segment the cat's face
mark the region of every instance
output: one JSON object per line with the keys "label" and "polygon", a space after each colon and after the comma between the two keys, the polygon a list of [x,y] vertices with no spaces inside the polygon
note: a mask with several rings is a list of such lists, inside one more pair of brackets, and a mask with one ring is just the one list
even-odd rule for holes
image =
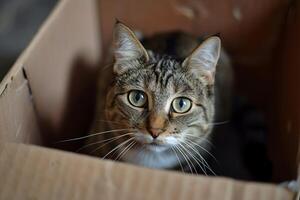
{"label": "cat's face", "polygon": [[203,140],[210,134],[214,115],[214,76],[216,64],[220,53],[220,42],[218,38],[214,37],[207,40],[190,55],[185,61],[181,62],[169,57],[158,56],[154,56],[152,52],[147,52],[129,29],[125,25],[118,23],[115,29],[115,62],[114,66],[115,78],[115,83],[110,90],[107,97],[106,112],[107,120],[112,121],[111,125],[113,129],[126,129],[131,133],[128,137],[133,138],[140,146],[155,151],[161,151],[186,142],[194,147],[194,143]]}

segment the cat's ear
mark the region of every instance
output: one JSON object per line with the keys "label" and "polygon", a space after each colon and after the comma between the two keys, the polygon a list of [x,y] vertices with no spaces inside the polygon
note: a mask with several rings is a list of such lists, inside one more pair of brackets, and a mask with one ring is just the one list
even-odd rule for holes
{"label": "cat's ear", "polygon": [[214,36],[207,39],[197,48],[192,52],[190,56],[185,59],[182,65],[188,68],[188,70],[194,74],[198,77],[204,77],[207,81],[207,83],[211,85],[214,84],[216,66],[220,56],[221,46],[221,42],[219,37],[215,36]]}
{"label": "cat's ear", "polygon": [[149,60],[149,56],[148,56],[147,52],[135,35],[129,28],[120,22],[116,22],[114,29],[113,41],[114,49],[114,57],[115,59],[114,72],[118,74],[122,74],[123,73],[132,67],[134,66],[130,65],[130,61],[134,60],[141,59],[146,62]]}

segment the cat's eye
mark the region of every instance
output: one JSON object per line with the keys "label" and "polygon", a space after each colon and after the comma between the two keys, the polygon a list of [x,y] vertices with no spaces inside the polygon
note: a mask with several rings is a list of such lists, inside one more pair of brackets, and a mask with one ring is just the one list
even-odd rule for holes
{"label": "cat's eye", "polygon": [[192,107],[192,103],[190,99],[183,97],[179,97],[175,99],[174,99],[172,103],[172,107],[173,111],[175,111],[177,113],[184,113],[188,112],[191,108]]}
{"label": "cat's eye", "polygon": [[137,90],[133,90],[128,93],[128,100],[130,104],[136,107],[142,107],[146,104],[147,100],[147,96],[143,91]]}

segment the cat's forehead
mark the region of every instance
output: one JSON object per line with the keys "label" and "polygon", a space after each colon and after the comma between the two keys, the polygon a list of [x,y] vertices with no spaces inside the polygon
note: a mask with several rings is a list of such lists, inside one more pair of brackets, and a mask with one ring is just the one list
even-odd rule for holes
{"label": "cat's forehead", "polygon": [[170,56],[163,56],[161,57],[156,57],[151,59],[150,61],[150,65],[147,66],[151,68],[151,70],[161,73],[166,73],[171,71],[174,72],[180,70],[181,70],[181,65],[180,61],[179,61],[174,58]]}
{"label": "cat's forehead", "polygon": [[199,82],[194,78],[181,66],[181,62],[171,57],[167,56],[157,57],[154,59],[147,63],[141,63],[137,66],[135,70],[132,70],[119,77],[119,86],[121,87],[141,89],[151,93],[160,98],[167,97],[176,93],[183,93],[192,95],[196,97],[198,96],[199,86]]}
{"label": "cat's forehead", "polygon": [[184,76],[187,75],[182,69],[181,64],[176,60],[170,57],[164,57],[151,64],[146,67],[148,69],[144,71],[145,77],[149,76],[148,77],[145,81],[144,79],[145,86],[149,89],[154,93],[161,93],[166,95],[174,93],[184,86],[189,86],[188,82],[184,81]]}

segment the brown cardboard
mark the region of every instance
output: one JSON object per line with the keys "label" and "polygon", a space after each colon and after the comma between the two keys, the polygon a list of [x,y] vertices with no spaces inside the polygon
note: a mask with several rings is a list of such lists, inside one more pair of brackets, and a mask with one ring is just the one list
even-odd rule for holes
{"label": "brown cardboard", "polygon": [[200,176],[183,175],[182,173],[147,169],[130,165],[105,160],[105,161],[85,156],[28,145],[7,143],[0,146],[0,173],[1,177],[0,186],[0,199],[106,199],[110,200],[119,199],[133,199],[137,200],[144,199],[175,199],[198,199],[215,200],[213,199],[234,200],[250,199],[261,200],[269,199],[276,200],[293,200],[294,194],[285,189],[268,184],[246,183],[223,178],[211,178]]}
{"label": "brown cardboard", "polygon": [[[40,32],[39,37],[36,37],[32,44],[24,61],[28,76],[31,81],[32,92],[35,99],[35,104],[38,116],[42,125],[41,127],[46,134],[47,139],[55,141],[60,134],[64,132],[73,132],[79,127],[75,127],[69,131],[65,126],[68,116],[70,108],[67,106],[72,105],[72,100],[84,95],[85,88],[90,88],[91,81],[96,74],[97,66],[96,64],[101,57],[99,31],[99,23],[97,13],[98,6],[96,1],[84,1],[76,0],[74,1],[62,1]],[[84,116],[84,103],[80,102],[80,111]],[[72,86],[78,87],[75,94],[71,93]],[[72,125],[81,124],[75,122],[73,118]],[[79,108],[77,104],[74,108]]]}
{"label": "brown cardboard", "polygon": [[[274,172],[276,177],[283,177],[282,171],[287,168],[286,175],[290,177],[295,176],[299,162],[297,159],[297,153],[299,148],[300,112],[299,104],[300,100],[299,85],[300,67],[299,69],[300,61],[299,57],[300,47],[300,40],[298,40],[300,32],[300,5],[298,1],[290,7],[290,8],[284,28],[281,43],[278,50],[277,57],[280,59],[275,59],[274,61],[273,67],[276,74],[274,84],[275,99],[274,111],[279,115],[273,115],[274,120],[273,123],[278,125],[273,127],[273,137],[270,139],[272,143],[271,150],[272,148],[271,154],[275,163]],[[281,159],[283,157],[286,159],[283,163]],[[282,149],[279,147],[287,147]]]}
{"label": "brown cardboard", "polygon": [[[238,5],[231,1],[198,1],[143,1],[126,1],[122,2],[95,0],[62,0],[44,24],[34,39],[12,68],[0,85],[0,199],[137,199],[232,199],[236,200],[251,199],[293,199],[295,194],[275,185],[243,182],[225,178],[216,178],[186,175],[179,173],[147,169],[126,164],[118,163],[51,149],[54,143],[60,139],[74,137],[86,132],[93,114],[93,103],[97,69],[104,58],[102,52],[105,52],[109,43],[112,22],[117,15],[130,25],[135,26],[148,34],[164,29],[170,30],[180,27],[195,34],[216,32],[220,28],[224,33],[224,43],[233,55],[240,79],[246,78],[242,84],[255,78],[258,85],[269,82],[260,90],[247,94],[263,107],[276,95],[272,95],[274,88],[284,91],[286,87],[291,87],[294,82],[288,82],[289,73],[284,74],[284,78],[278,87],[270,87],[274,83],[273,62],[272,58],[276,52],[286,52],[278,69],[285,69],[284,62],[288,59],[291,63],[289,71],[296,76],[298,56],[296,46],[292,55],[287,52],[294,40],[281,40],[282,36],[286,37],[293,36],[294,26],[300,27],[298,14],[292,18],[298,23],[284,24],[290,7],[300,8],[299,6],[283,0],[245,1]],[[287,138],[285,129],[281,129],[279,140],[284,137],[284,142],[280,145],[293,145],[289,151],[280,151],[278,146],[270,145],[270,152],[276,152],[277,169],[282,173],[280,179],[295,178],[297,166],[294,155],[299,145],[293,141],[300,136],[294,125]],[[217,13],[213,23],[202,24],[207,21],[201,10],[201,5],[211,11],[206,17],[211,17]],[[293,125],[299,118],[299,111],[288,108],[293,114]],[[277,100],[283,106],[290,104],[282,97]],[[154,15],[150,13],[156,13],[162,20],[151,21]],[[281,116],[284,110],[269,113]],[[295,97],[290,89],[286,94],[291,98]],[[101,71],[101,78],[105,77],[105,71]],[[292,105],[297,107],[296,98]],[[241,10],[236,11],[236,4]],[[275,122],[274,128],[280,127]],[[240,88],[248,88],[245,84]],[[291,156],[284,156],[287,152]],[[260,41],[254,40],[260,37]]]}
{"label": "brown cardboard", "polygon": [[41,144],[41,138],[38,126],[33,104],[32,100],[31,91],[24,69],[20,66],[20,70],[11,76],[10,77],[9,82],[3,83],[0,97],[1,99],[0,104],[1,116],[0,114],[1,128],[0,141],[30,143]]}

